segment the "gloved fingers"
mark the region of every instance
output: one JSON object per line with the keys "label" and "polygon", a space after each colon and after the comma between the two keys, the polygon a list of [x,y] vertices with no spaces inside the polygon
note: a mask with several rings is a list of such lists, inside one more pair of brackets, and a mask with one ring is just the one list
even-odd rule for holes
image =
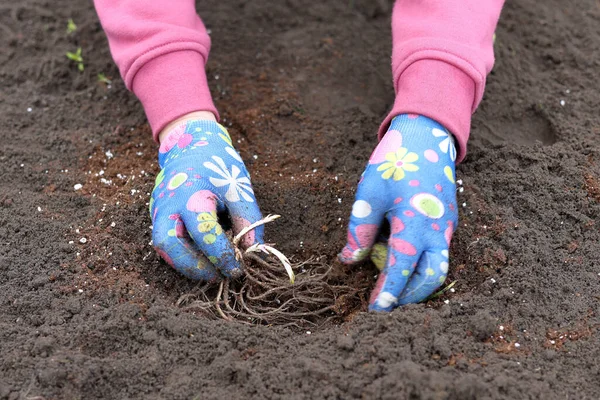
{"label": "gloved fingers", "polygon": [[[262,215],[253,193],[251,201],[230,201],[225,203],[232,221],[234,235],[237,235],[241,230],[262,219]],[[243,236],[240,242],[242,248],[246,249],[256,243],[264,243],[264,225],[260,225],[247,233]],[[251,190],[251,188],[248,184],[248,189]]]}
{"label": "gloved fingers", "polygon": [[369,309],[373,311],[390,311],[398,305],[398,299],[405,287],[417,264],[420,254],[420,238],[416,237],[410,239],[411,241],[405,240],[406,233],[402,233],[406,227],[400,218],[393,215],[390,219],[390,227],[391,231],[387,244],[387,254],[385,268],[379,277],[375,288],[371,296],[370,305]]}
{"label": "gloved fingers", "polygon": [[399,306],[411,303],[417,303],[425,300],[435,292],[443,283],[447,276],[449,264],[448,263],[448,248],[441,250],[428,250],[423,253],[414,272],[411,276],[406,286],[400,295],[398,302]]}
{"label": "gloved fingers", "polygon": [[[215,176],[209,178],[211,183],[224,201],[227,209],[230,215],[233,226],[234,234],[238,233],[245,227],[261,219],[262,215],[258,207],[249,176],[241,158],[232,146],[224,148],[228,154],[224,159],[214,155],[211,160],[203,163],[204,167],[213,172]],[[245,235],[241,242],[242,247],[246,248],[257,242],[263,243],[264,229],[262,226]],[[226,141],[229,137],[226,130],[220,126],[222,138]]]}
{"label": "gloved fingers", "polygon": [[242,275],[242,269],[240,263],[237,259],[235,250],[225,233],[218,219],[217,212],[217,197],[213,192],[206,190],[200,190],[191,195],[186,205],[186,211],[182,214],[183,221],[189,234],[197,246],[217,269],[226,277],[236,278]]}
{"label": "gloved fingers", "polygon": [[185,276],[191,279],[201,281],[211,282],[220,280],[221,276],[203,253],[198,250],[187,233],[183,222],[179,214],[163,215],[157,214],[154,219],[153,231],[152,234],[154,247],[158,254],[170,265],[176,270]]}
{"label": "gloved fingers", "polygon": [[367,256],[377,237],[380,228],[384,220],[386,211],[384,199],[386,197],[381,194],[381,189],[377,190],[377,187],[373,186],[371,182],[361,182],[358,187],[355,201],[353,204],[347,232],[347,243],[338,256],[341,262],[348,264],[352,264],[361,261]]}
{"label": "gloved fingers", "polygon": [[410,276],[413,272],[417,263],[419,256],[415,253],[395,255],[388,251],[388,258],[386,268],[380,273],[375,287],[371,295],[369,309],[371,311],[381,311],[388,312],[398,306],[398,300],[401,293],[407,284]]}

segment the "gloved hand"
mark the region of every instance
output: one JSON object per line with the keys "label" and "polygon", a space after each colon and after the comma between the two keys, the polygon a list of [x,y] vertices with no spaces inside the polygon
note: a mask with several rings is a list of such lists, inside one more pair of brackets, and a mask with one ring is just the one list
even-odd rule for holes
{"label": "gloved hand", "polygon": [[[234,249],[219,222],[218,213],[228,212],[235,234],[245,227],[261,219],[261,214],[256,201],[247,170],[241,158],[234,148],[227,130],[217,122],[202,120],[191,120],[175,126],[161,142],[159,153],[159,164],[161,170],[157,177],[150,202],[150,211],[153,224],[152,238],[155,249],[164,260],[185,276],[194,280],[217,281],[223,276],[236,278],[242,274],[241,266],[236,258]],[[260,226],[243,236],[241,243],[245,249],[256,242],[263,243],[264,228]]]}
{"label": "gloved hand", "polygon": [[387,259],[371,297],[369,309],[375,311],[390,311],[397,306],[422,301],[431,295],[446,279],[448,268],[449,244],[458,220],[456,200],[455,167],[456,152],[453,138],[444,127],[432,120],[423,116],[404,114],[393,119],[389,129],[371,156],[367,167],[360,180],[349,224],[347,244],[339,255],[340,261],[350,264],[363,260],[367,256],[380,231],[384,218],[388,220],[391,232],[387,244]]}

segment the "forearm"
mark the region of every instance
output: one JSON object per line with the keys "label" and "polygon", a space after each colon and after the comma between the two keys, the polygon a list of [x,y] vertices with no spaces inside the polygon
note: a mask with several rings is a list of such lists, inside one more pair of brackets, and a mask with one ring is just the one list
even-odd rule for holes
{"label": "forearm", "polygon": [[465,157],[470,128],[471,116],[482,99],[486,78],[494,63],[493,46],[493,36],[504,0],[396,0],[392,20],[393,49],[392,56],[392,68],[396,98],[392,111],[384,121],[379,132],[380,138],[385,134],[393,117],[405,113],[413,113],[427,116],[443,125],[456,137],[460,162]]}
{"label": "forearm", "polygon": [[108,38],[111,52],[128,89],[132,90],[142,103],[155,136],[169,123],[186,114],[196,111],[208,111],[219,118],[211,97],[205,73],[205,65],[210,49],[210,39],[202,22],[196,13],[193,0],[180,1],[176,6],[166,0],[143,1],[139,0],[95,0],[95,4],[100,20]]}

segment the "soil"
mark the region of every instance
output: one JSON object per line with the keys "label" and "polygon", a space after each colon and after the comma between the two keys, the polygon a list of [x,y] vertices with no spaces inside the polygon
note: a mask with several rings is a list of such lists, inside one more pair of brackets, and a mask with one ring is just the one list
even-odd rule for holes
{"label": "soil", "polygon": [[[496,34],[496,60],[482,105],[474,117],[468,158],[457,168],[464,190],[458,193],[462,221],[453,241],[450,282],[456,281],[453,290],[426,304],[413,305],[382,315],[364,313],[364,300],[377,272],[371,264],[345,270],[334,259],[342,247],[356,183],[376,140],[376,129],[394,100],[389,62],[391,1],[201,1],[197,6],[214,40],[207,73],[216,104],[248,166],[264,213],[280,213],[285,218],[267,227],[267,238],[298,262],[315,256],[335,267],[347,283],[359,289],[356,302],[345,311],[302,330],[272,326],[251,326],[215,319],[176,304],[180,298],[198,288],[159,260],[151,248],[147,203],[157,169],[156,152],[141,106],[122,84],[90,1],[24,0],[0,5],[0,108],[4,141],[0,149],[0,399],[133,399],[293,398],[532,399],[600,399],[600,227],[596,222],[600,214],[600,94],[597,76],[600,68],[600,6],[596,0],[559,1],[514,0],[507,2]],[[82,73],[64,54],[82,47],[85,69]],[[74,33],[66,34],[68,17],[78,25]],[[113,82],[98,82],[97,73],[103,73]]]}

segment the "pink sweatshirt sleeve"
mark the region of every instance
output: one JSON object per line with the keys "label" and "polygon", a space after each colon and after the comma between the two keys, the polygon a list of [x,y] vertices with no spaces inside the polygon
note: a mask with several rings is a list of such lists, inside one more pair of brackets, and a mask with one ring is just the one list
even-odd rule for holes
{"label": "pink sweatshirt sleeve", "polygon": [[211,111],[219,118],[208,87],[205,70],[205,65],[210,49],[210,39],[202,22],[196,12],[194,0],[182,0],[175,2],[168,0],[95,0],[95,6],[102,25],[107,35],[111,52],[128,89],[132,90],[141,101],[154,134],[155,139],[165,125],[184,114],[195,111]]}
{"label": "pink sweatshirt sleeve", "polygon": [[392,110],[381,125],[379,132],[380,138],[385,134],[393,117],[405,113],[421,114],[435,120],[446,127],[456,138],[458,146],[458,163],[464,158],[470,130],[471,116],[482,99],[487,75],[491,70],[494,62],[493,45],[493,36],[504,0],[396,0],[392,17],[392,30],[393,40],[392,63],[393,80],[396,96]]}

